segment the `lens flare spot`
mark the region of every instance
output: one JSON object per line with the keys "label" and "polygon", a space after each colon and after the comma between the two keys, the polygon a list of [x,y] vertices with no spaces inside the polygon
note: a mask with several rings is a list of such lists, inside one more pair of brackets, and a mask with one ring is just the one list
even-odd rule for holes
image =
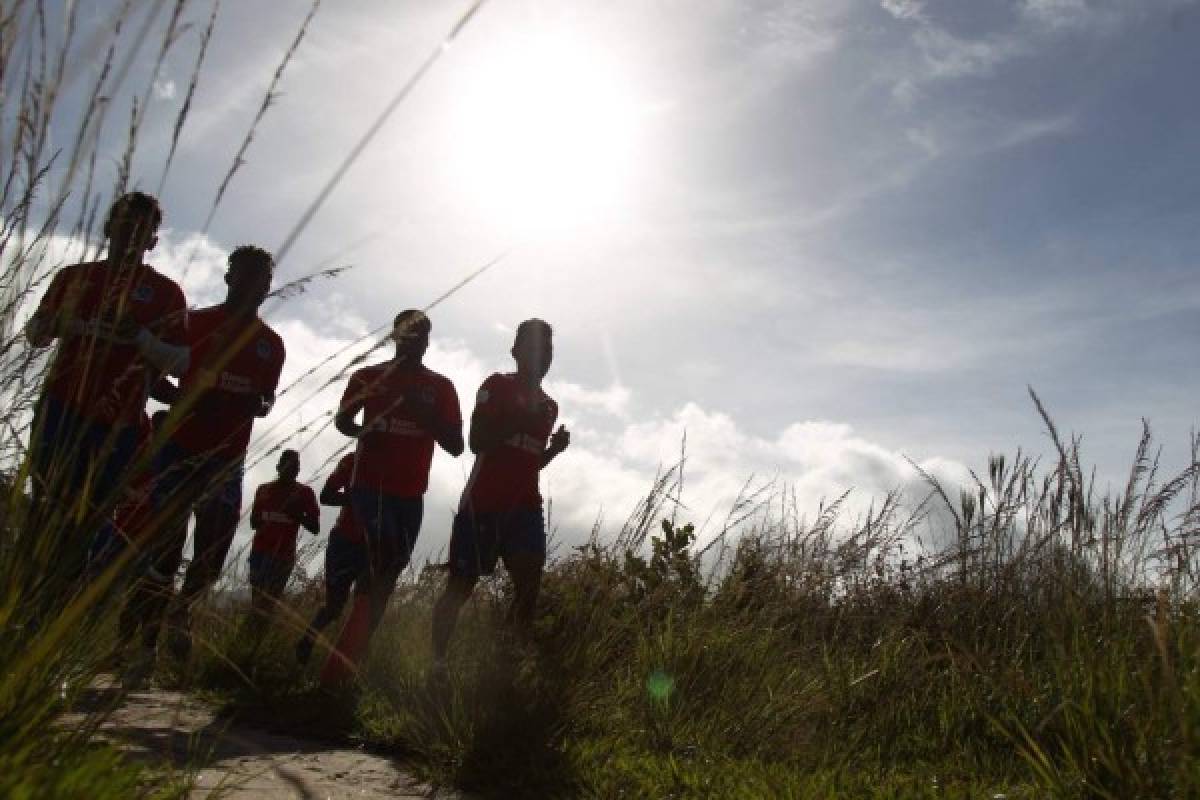
{"label": "lens flare spot", "polygon": [[670,697],[674,688],[674,680],[672,676],[660,669],[650,673],[647,679],[647,690],[650,698],[658,702],[666,702]]}

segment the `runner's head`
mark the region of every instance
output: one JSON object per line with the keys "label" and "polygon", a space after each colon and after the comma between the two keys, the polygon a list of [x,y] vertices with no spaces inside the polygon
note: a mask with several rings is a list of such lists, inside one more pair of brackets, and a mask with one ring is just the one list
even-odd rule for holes
{"label": "runner's head", "polygon": [[281,453],[277,466],[277,472],[280,479],[286,482],[291,482],[296,480],[298,476],[300,468],[300,463],[298,451],[291,449],[285,449]]}
{"label": "runner's head", "polygon": [[109,261],[119,263],[140,263],[145,252],[153,248],[157,242],[157,231],[162,219],[161,209],[156,198],[141,192],[130,192],[119,197],[110,207],[103,231],[109,242]]}
{"label": "runner's head", "polygon": [[428,347],[431,330],[431,323],[429,319],[422,311],[410,309],[401,312],[395,317],[392,337],[396,344],[396,353],[397,359],[413,363],[420,363]]}
{"label": "runner's head", "polygon": [[540,319],[534,318],[526,320],[519,324],[511,351],[512,356],[516,362],[518,374],[530,379],[540,382],[548,372],[553,358],[552,329],[548,323]]}
{"label": "runner's head", "polygon": [[255,313],[261,305],[269,292],[274,268],[274,260],[270,253],[256,246],[250,245],[241,245],[229,255],[225,281],[228,287],[225,306],[236,313],[248,314]]}

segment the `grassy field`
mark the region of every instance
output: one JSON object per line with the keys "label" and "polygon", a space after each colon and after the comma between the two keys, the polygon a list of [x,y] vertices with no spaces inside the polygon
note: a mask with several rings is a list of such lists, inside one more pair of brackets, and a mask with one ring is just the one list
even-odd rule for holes
{"label": "grassy field", "polygon": [[954,503],[957,535],[942,552],[911,556],[912,538],[928,521],[888,499],[869,517],[851,523],[831,507],[809,522],[767,509],[701,558],[688,527],[659,523],[665,483],[611,544],[592,543],[551,565],[532,642],[508,636],[500,624],[509,586],[500,578],[469,608],[453,657],[451,690],[444,695],[427,688],[429,609],[443,576],[430,569],[400,589],[356,689],[338,697],[321,694],[313,674],[292,664],[294,627],[318,602],[315,584],[297,592],[271,635],[250,645],[233,637],[227,614],[210,615],[206,629],[213,646],[193,667],[190,681],[220,692],[242,711],[327,736],[349,737],[414,759],[430,778],[496,797],[1191,797],[1200,793],[1200,637],[1185,545],[1192,520],[1167,509],[1190,508],[1193,470],[1160,486],[1143,460],[1123,496],[1088,500],[1074,456],[1041,475],[1029,461],[993,459],[987,480]]}
{"label": "grassy field", "polygon": [[[914,515],[893,497],[859,520],[841,519],[836,504],[807,521],[767,505],[701,554],[688,526],[662,521],[671,476],[658,482],[643,508],[626,526],[552,562],[532,640],[509,636],[501,622],[509,588],[502,577],[486,584],[466,613],[452,657],[451,688],[443,693],[427,687],[429,609],[444,575],[430,568],[400,587],[356,686],[339,695],[324,694],[314,679],[323,651],[307,671],[295,665],[291,652],[299,626],[320,599],[316,581],[295,587],[267,636],[239,634],[240,611],[217,597],[199,617],[202,643],[187,669],[164,663],[157,679],[210,692],[248,718],[260,718],[321,738],[358,741],[412,761],[427,778],[494,797],[943,797],[1186,798],[1200,793],[1200,643],[1191,552],[1196,467],[1160,483],[1148,461],[1140,460],[1121,496],[1088,499],[1072,452],[1061,464],[1039,472],[1028,460],[991,459],[988,478],[955,501],[952,514]],[[53,722],[102,665],[110,638],[101,614],[71,612],[21,641],[23,604],[10,591],[5,602],[0,790],[5,796],[115,796],[180,790],[90,741],[90,727],[64,731]],[[951,519],[954,533],[942,551],[912,555],[913,537],[936,519]],[[946,501],[934,490],[927,511]]]}

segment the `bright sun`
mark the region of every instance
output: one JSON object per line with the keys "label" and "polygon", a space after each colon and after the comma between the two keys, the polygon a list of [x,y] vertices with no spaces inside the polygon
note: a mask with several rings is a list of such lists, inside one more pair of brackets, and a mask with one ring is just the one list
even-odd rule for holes
{"label": "bright sun", "polygon": [[615,68],[602,55],[561,39],[525,39],[501,53],[493,53],[479,64],[472,82],[456,99],[454,162],[455,184],[490,217],[519,236],[554,235],[603,221],[629,195],[634,164],[637,115],[633,100]]}

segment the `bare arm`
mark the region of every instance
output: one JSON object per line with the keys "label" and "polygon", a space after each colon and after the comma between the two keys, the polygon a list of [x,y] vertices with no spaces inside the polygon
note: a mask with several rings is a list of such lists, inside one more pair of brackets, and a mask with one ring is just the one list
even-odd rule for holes
{"label": "bare arm", "polygon": [[316,535],[319,531],[319,510],[316,505],[316,498],[309,487],[300,485],[291,495],[283,507],[283,513],[300,525],[310,533]]}
{"label": "bare arm", "polygon": [[350,404],[339,409],[335,416],[334,421],[336,429],[343,434],[351,438],[358,438],[364,430],[364,426],[355,422],[354,418],[363,407],[364,403],[360,401]]}
{"label": "bare arm", "polygon": [[319,517],[310,511],[304,511],[295,516],[300,525],[314,535],[319,533]]}
{"label": "bare arm", "polygon": [[258,494],[256,492],[249,519],[250,527],[256,531],[260,526],[262,521]]}
{"label": "bare arm", "polygon": [[548,446],[542,455],[539,469],[543,468],[549,464],[555,457],[569,447],[570,443],[570,432],[561,424],[556,431],[551,434]]}
{"label": "bare arm", "polygon": [[[338,507],[348,506],[351,502],[349,496],[346,483],[340,480],[336,481],[330,479],[323,487],[318,501],[323,505]],[[336,474],[330,478],[337,478]]]}
{"label": "bare arm", "polygon": [[29,320],[25,326],[25,334],[31,345],[36,348],[43,348],[49,346],[55,338],[51,316],[47,313],[39,310]]}
{"label": "bare arm", "polygon": [[453,457],[458,457],[464,450],[464,442],[461,422],[447,422],[438,418],[436,410],[431,406],[417,406],[423,410],[417,413],[420,417],[418,424],[432,435],[439,446]]}

